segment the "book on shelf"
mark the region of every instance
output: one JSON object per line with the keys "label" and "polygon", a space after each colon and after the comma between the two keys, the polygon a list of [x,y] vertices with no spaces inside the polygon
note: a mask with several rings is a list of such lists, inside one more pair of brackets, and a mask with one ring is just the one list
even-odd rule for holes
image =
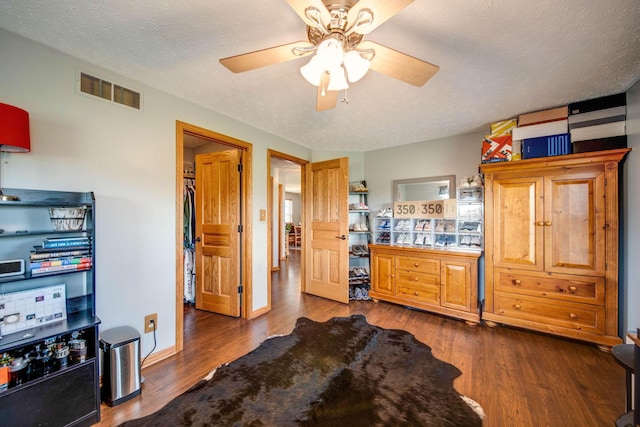
{"label": "book on shelf", "polygon": [[31,269],[31,274],[34,275],[49,273],[65,271],[80,271],[90,269],[92,266],[92,262],[87,262],[89,263],[73,264],[56,266],[44,267],[37,268]]}
{"label": "book on shelf", "polygon": [[69,257],[74,257],[90,255],[91,251],[89,247],[82,249],[66,250],[68,251],[61,251],[56,248],[52,249],[46,249],[36,245],[30,254],[30,260],[34,261],[46,259],[53,259]]}
{"label": "book on shelf", "polygon": [[45,248],[62,248],[66,247],[87,246],[90,244],[90,237],[74,237],[72,238],[48,238],[43,240],[42,247]]}
{"label": "book on shelf", "polygon": [[60,266],[91,263],[93,258],[87,257],[73,257],[71,258],[53,259],[44,261],[36,262],[30,262],[30,269],[46,267]]}

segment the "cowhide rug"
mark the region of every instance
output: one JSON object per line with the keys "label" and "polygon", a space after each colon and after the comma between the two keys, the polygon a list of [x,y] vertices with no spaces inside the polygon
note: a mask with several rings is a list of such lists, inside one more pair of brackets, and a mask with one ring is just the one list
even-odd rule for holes
{"label": "cowhide rug", "polygon": [[291,335],[274,337],[263,342],[257,349],[229,364],[219,367],[211,379],[204,379],[155,413],[139,419],[126,422],[121,426],[314,426],[482,426],[482,418],[470,407],[474,402],[460,395],[453,387],[453,380],[461,374],[457,368],[433,357],[430,348],[405,331],[385,329],[368,324],[364,315],[356,315],[346,318],[335,318],[323,323],[304,318],[299,318]]}

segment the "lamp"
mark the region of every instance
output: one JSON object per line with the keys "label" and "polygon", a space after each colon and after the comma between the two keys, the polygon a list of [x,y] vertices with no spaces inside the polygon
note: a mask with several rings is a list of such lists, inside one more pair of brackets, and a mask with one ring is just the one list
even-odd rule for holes
{"label": "lamp", "polygon": [[[29,115],[28,112],[17,107],[2,103],[0,103],[0,156],[2,152],[30,152],[30,147]],[[3,193],[1,183],[1,166],[2,160],[0,157],[0,201],[19,201],[18,196],[7,195]]]}
{"label": "lamp", "polygon": [[300,68],[300,72],[309,83],[315,86],[319,86],[321,82],[322,74],[326,72],[330,76],[327,90],[333,91],[338,90],[343,90],[349,88],[347,80],[352,83],[358,81],[367,73],[370,64],[369,60],[364,57],[356,50],[351,50],[345,53],[342,42],[335,38],[329,37],[321,42],[318,46],[317,52],[308,63]]}

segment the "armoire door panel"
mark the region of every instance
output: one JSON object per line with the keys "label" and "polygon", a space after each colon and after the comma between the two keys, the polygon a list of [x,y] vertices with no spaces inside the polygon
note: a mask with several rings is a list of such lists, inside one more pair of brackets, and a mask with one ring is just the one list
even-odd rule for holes
{"label": "armoire door panel", "polygon": [[494,184],[494,222],[493,227],[495,231],[494,240],[494,265],[498,267],[543,270],[543,227],[540,223],[543,217],[542,197],[543,185],[543,177],[532,177],[530,178],[512,178],[496,180]]}
{"label": "armoire door panel", "polygon": [[548,177],[545,182],[545,259],[546,271],[565,273],[593,275],[604,275],[605,222],[604,203],[604,172],[587,170],[581,173],[580,170],[568,177]]}

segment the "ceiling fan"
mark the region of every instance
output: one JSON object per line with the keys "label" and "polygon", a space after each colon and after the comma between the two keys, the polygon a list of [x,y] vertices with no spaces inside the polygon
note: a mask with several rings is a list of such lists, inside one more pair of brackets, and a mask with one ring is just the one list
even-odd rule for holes
{"label": "ceiling fan", "polygon": [[315,54],[309,62],[299,70],[306,80],[318,87],[317,91],[316,110],[320,111],[335,108],[339,91],[348,88],[348,81],[353,83],[363,77],[369,69],[419,87],[423,85],[438,71],[440,67],[368,40],[363,41],[363,36],[369,33],[414,1],[412,0],[286,0],[306,24],[308,41],[299,41],[221,59],[221,63],[235,74]]}

